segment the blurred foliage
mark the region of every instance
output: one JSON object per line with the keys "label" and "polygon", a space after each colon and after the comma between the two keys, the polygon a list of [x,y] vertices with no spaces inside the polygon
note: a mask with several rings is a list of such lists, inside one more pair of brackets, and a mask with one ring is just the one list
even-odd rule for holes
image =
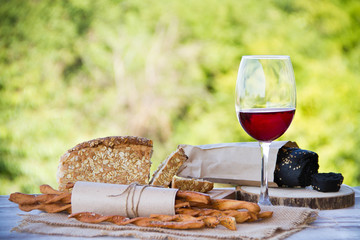
{"label": "blurred foliage", "polygon": [[136,135],[154,139],[153,169],[180,144],[203,144],[223,142],[252,141],[237,122],[234,106],[234,89],[238,67],[242,55],[261,54],[282,54],[291,56],[296,77],[298,106],[294,121],[281,140],[294,140],[303,148],[317,152],[320,157],[320,172],[332,171],[344,173],[346,185],[360,185],[360,100],[359,96],[360,56],[360,1],[354,0],[254,1],[221,0],[192,1],[161,0],[157,1],[139,0],[106,0],[96,1],[86,0],[42,1],[0,0],[0,195],[16,191],[38,193],[38,185],[46,183],[56,186],[56,170],[59,157],[68,149],[80,142],[95,138],[116,135]]}

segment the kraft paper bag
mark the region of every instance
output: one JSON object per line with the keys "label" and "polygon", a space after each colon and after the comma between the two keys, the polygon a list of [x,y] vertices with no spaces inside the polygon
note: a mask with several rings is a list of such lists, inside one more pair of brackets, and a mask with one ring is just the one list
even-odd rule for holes
{"label": "kraft paper bag", "polygon": [[[227,183],[241,185],[260,186],[261,170],[261,150],[258,142],[239,142],[237,143],[226,143],[192,146],[194,145],[178,145],[184,149],[184,150],[189,159],[184,164],[177,174],[178,176],[183,177],[198,178],[220,183]],[[270,188],[278,186],[274,182],[274,172],[277,158],[277,154],[280,148],[284,146],[291,147],[299,147],[295,142],[285,141],[275,141],[271,143],[268,164],[268,180]]]}

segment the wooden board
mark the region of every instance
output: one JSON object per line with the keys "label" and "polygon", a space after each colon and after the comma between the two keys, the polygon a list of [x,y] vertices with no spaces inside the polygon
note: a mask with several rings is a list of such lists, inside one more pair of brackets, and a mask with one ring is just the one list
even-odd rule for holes
{"label": "wooden board", "polygon": [[217,199],[236,199],[236,192],[235,188],[215,188],[210,191],[206,193],[212,197],[210,198]]}
{"label": "wooden board", "polygon": [[[269,188],[269,192],[270,200],[273,205],[295,206],[300,207],[309,207],[315,209],[325,210],[334,209],[344,208],[352,206],[355,204],[355,194],[353,190],[349,187],[343,184],[338,192],[333,192],[325,193],[310,189],[302,188]],[[257,202],[259,197],[260,187],[239,186],[237,189],[237,196],[239,200],[249,201],[253,202]]]}

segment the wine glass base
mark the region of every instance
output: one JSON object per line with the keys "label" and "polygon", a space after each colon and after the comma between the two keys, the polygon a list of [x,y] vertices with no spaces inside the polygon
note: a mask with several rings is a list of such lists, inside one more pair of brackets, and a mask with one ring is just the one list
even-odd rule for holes
{"label": "wine glass base", "polygon": [[261,199],[258,201],[258,205],[267,206],[272,206],[272,204],[270,200],[268,199]]}

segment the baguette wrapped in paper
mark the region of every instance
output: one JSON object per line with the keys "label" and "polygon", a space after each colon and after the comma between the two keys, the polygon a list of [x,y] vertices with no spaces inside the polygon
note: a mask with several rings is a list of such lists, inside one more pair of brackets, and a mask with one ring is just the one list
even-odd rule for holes
{"label": "baguette wrapped in paper", "polygon": [[[187,177],[200,178],[215,182],[254,186],[260,186],[261,162],[261,153],[259,144],[256,142],[243,142],[239,143],[228,143],[204,145],[195,146],[189,145],[180,145],[184,150],[189,159],[184,164],[177,174],[179,177]],[[311,175],[318,171],[317,155],[309,151],[300,149],[296,143],[288,141],[276,141],[271,143],[268,164],[268,176],[269,186],[274,187],[279,185],[284,186],[303,186],[303,182],[311,182]],[[287,169],[283,166],[291,161],[293,165],[287,165]],[[282,149],[290,149],[286,152]],[[297,158],[295,162],[292,158]],[[298,154],[291,155],[296,152]]]}

